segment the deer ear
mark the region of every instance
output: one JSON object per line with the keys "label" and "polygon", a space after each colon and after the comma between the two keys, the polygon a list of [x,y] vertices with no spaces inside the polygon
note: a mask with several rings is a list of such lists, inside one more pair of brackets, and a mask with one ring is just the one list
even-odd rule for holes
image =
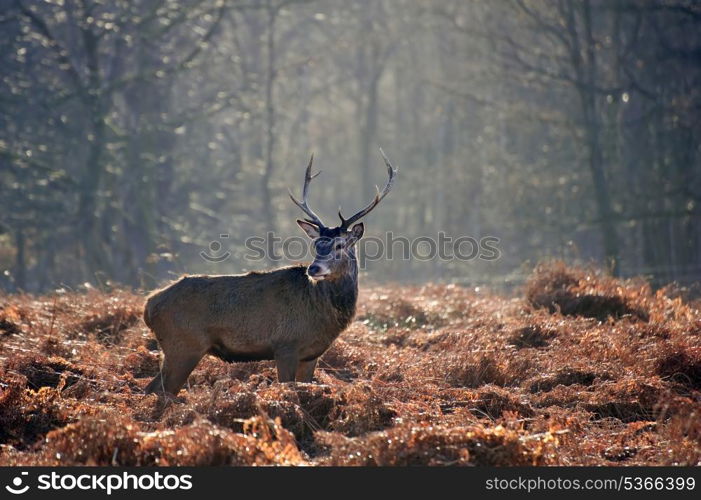
{"label": "deer ear", "polygon": [[363,236],[364,232],[364,224],[361,222],[352,227],[351,230],[351,244],[356,242],[357,241]]}
{"label": "deer ear", "polygon": [[319,237],[320,233],[319,228],[315,225],[309,222],[303,220],[299,220],[295,221],[310,238],[315,239]]}

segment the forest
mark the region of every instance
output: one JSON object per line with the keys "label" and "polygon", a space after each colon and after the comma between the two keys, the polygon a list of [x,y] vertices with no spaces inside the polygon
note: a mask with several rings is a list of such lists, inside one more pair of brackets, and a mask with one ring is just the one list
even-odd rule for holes
{"label": "forest", "polygon": [[[381,259],[366,266],[368,280],[419,283],[429,280],[508,289],[523,284],[532,265],[548,257],[600,265],[618,277],[645,276],[658,286],[673,281],[691,284],[701,276],[700,194],[701,8],[689,0],[454,1],[384,0],[142,0],[5,1],[0,14],[0,183],[0,287],[4,290],[38,292],[67,287],[120,285],[148,289],[183,273],[219,274],[272,267],[271,258],[249,259],[245,241],[273,233],[283,238],[301,235],[293,221],[301,215],[288,199],[287,188],[297,193],[310,154],[323,172],[312,195],[319,212],[331,219],[339,205],[350,211],[365,204],[383,179],[380,145],[401,172],[395,191],[369,220],[368,235],[435,239],[440,232],[453,238],[497,238],[498,259]],[[211,247],[232,255],[221,263],[200,256]]]}
{"label": "forest", "polygon": [[[0,466],[253,466],[290,465],[317,466],[699,466],[701,454],[701,2],[683,0],[6,0],[0,11]],[[296,349],[309,337],[313,356]],[[188,296],[181,283],[199,283]],[[212,291],[214,282],[234,285]]]}

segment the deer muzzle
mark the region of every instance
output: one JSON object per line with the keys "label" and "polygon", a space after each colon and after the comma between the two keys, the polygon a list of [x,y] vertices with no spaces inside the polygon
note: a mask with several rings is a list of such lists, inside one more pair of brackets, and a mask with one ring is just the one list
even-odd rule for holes
{"label": "deer muzzle", "polygon": [[331,272],[330,268],[326,262],[320,261],[315,261],[308,267],[307,272],[308,276],[316,280],[320,280],[325,278]]}

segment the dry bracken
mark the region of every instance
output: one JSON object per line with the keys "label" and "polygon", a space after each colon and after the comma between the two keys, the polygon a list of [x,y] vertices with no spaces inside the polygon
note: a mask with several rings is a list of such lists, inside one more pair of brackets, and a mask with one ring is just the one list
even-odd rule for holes
{"label": "dry bracken", "polygon": [[229,364],[208,355],[197,367],[177,399],[142,394],[145,386],[158,369],[159,353],[146,326],[138,320],[144,296],[124,291],[55,294],[51,296],[0,296],[0,465],[499,465],[633,465],[698,464],[701,459],[701,314],[698,303],[674,293],[672,288],[654,291],[642,281],[619,281],[588,269],[573,269],[559,263],[539,266],[520,296],[505,297],[452,285],[378,286],[361,289],[356,320],[320,361],[314,384],[278,384],[272,362]]}

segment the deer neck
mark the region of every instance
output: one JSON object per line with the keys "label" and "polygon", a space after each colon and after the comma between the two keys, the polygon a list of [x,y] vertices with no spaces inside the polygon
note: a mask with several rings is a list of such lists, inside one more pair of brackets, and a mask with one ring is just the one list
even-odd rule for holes
{"label": "deer neck", "polygon": [[334,315],[342,328],[345,328],[352,320],[355,313],[358,294],[358,274],[357,261],[354,254],[350,253],[347,266],[344,272],[337,277],[330,279],[326,279],[313,285],[316,292],[322,295],[334,311]]}

